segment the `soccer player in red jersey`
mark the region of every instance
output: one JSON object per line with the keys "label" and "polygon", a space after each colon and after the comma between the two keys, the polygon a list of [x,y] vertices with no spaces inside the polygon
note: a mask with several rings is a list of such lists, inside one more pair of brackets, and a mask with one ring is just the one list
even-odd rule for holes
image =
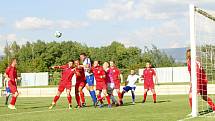
{"label": "soccer player in red jersey", "polygon": [[[206,100],[208,104],[212,109],[214,112],[215,110],[215,105],[210,97],[208,97],[207,92],[207,85],[208,81],[206,73],[201,64],[199,61],[196,61],[196,69],[197,81],[196,79],[197,83],[197,93],[201,95],[202,98],[205,102]],[[186,53],[187,62],[188,70],[191,76],[191,51],[189,48]],[[189,100],[190,107],[192,108],[192,82],[190,82]]]}
{"label": "soccer player in red jersey", "polygon": [[74,62],[73,60],[69,62],[68,63],[68,64],[61,66],[54,66],[51,68],[56,69],[62,69],[61,77],[58,88],[58,91],[55,97],[54,98],[52,103],[50,107],[48,108],[51,109],[56,105],[56,103],[60,97],[60,96],[64,90],[65,89],[66,89],[67,97],[69,105],[69,109],[71,109],[72,105],[72,100],[71,93],[70,95],[72,85],[72,81],[71,81],[74,74],[74,69],[73,64],[74,66]]}
{"label": "soccer player in red jersey", "polygon": [[9,103],[8,108],[13,110],[16,109],[15,106],[16,101],[17,97],[19,94],[17,88],[17,83],[16,85],[17,77],[17,70],[16,68],[17,62],[15,58],[13,58],[10,66],[8,67],[7,68],[5,72],[7,76],[9,79],[8,85],[10,90],[12,94],[12,98],[10,104]]}
{"label": "soccer player in red jersey", "polygon": [[146,64],[146,67],[144,71],[143,70],[143,74],[142,76],[144,80],[144,98],[142,102],[144,103],[146,101],[147,93],[150,89],[153,94],[153,100],[155,104],[156,102],[156,93],[154,87],[154,78],[155,80],[156,84],[158,80],[157,78],[155,70],[152,68],[151,69],[151,65],[148,61]]}
{"label": "soccer player in red jersey", "polygon": [[122,105],[123,102],[122,101],[120,89],[120,83],[121,81],[120,76],[121,72],[120,71],[116,66],[114,62],[115,61],[110,61],[110,69],[109,67],[110,78],[112,78],[114,82],[114,88],[116,91],[118,95],[119,103],[118,101],[119,105]]}
{"label": "soccer player in red jersey", "polygon": [[101,93],[103,93],[107,100],[108,104],[108,108],[111,108],[110,99],[110,98],[107,93],[107,85],[106,78],[106,74],[102,66],[99,65],[99,61],[94,61],[93,67],[92,69],[96,82],[96,86],[97,98],[100,102],[101,103],[100,107],[104,106],[103,105],[103,101],[102,100],[103,98],[101,97]]}
{"label": "soccer player in red jersey", "polygon": [[85,99],[83,89],[85,87],[86,83],[85,73],[84,68],[80,65],[80,61],[78,60],[77,60],[73,63],[75,63],[75,72],[76,78],[75,91],[75,95],[77,103],[77,108],[83,107],[85,104]]}

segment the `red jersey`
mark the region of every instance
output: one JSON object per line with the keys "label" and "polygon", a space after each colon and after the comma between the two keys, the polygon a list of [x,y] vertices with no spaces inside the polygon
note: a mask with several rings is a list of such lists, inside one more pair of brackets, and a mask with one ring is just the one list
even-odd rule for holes
{"label": "red jersey", "polygon": [[77,83],[85,82],[86,81],[85,72],[83,67],[80,66],[75,68],[76,82]]}
{"label": "red jersey", "polygon": [[[201,83],[207,83],[208,82],[207,77],[205,71],[201,65],[202,64],[198,61],[196,61],[196,68],[197,80],[198,84]],[[189,58],[187,61],[188,70],[191,76],[191,61]]]}
{"label": "red jersey", "polygon": [[17,71],[16,67],[10,66],[6,69],[6,71],[5,72],[9,78],[11,82],[12,81],[14,84],[15,82],[15,81],[17,78]]}
{"label": "red jersey", "polygon": [[106,82],[106,74],[102,66],[95,66],[97,67],[93,67],[92,70],[96,81],[99,82]]}
{"label": "red jersey", "polygon": [[115,84],[116,83],[120,83],[120,73],[121,73],[119,69],[116,67],[110,67],[109,71],[110,79],[112,78]]}
{"label": "red jersey", "polygon": [[148,83],[154,83],[153,80],[153,76],[157,75],[155,74],[157,73],[153,70],[155,69],[149,68],[147,70],[147,67],[143,72],[144,84],[145,82]]}
{"label": "red jersey", "polygon": [[68,66],[69,65],[63,65],[61,66],[56,66],[53,68],[57,68],[62,69],[61,77],[61,81],[66,82],[71,82],[72,78],[74,74],[74,69],[73,68]]}

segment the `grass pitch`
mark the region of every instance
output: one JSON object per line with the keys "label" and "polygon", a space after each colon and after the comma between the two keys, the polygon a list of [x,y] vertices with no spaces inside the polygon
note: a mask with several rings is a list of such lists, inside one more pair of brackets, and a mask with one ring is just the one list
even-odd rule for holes
{"label": "grass pitch", "polygon": [[[141,103],[142,99],[142,96],[137,96],[136,102],[135,106],[131,104],[131,97],[124,97],[124,105],[119,107],[113,107],[110,109],[106,106],[103,108],[95,108],[91,105],[91,99],[87,96],[87,101],[88,107],[77,109],[74,108],[70,110],[68,108],[67,99],[64,97],[60,98],[55,108],[51,110],[48,110],[48,106],[49,106],[53,98],[46,98],[42,97],[34,98],[18,98],[16,106],[17,110],[9,110],[4,104],[4,97],[0,97],[0,121],[174,121],[184,119],[182,120],[203,121],[201,120],[214,121],[215,119],[215,115],[208,117],[201,117],[190,119],[186,115],[190,113],[191,111],[188,104],[188,99],[187,95],[177,95],[173,96],[158,96],[156,105],[152,101],[152,96],[148,96],[145,104]],[[75,99],[73,97],[73,107],[77,106],[76,105]]]}

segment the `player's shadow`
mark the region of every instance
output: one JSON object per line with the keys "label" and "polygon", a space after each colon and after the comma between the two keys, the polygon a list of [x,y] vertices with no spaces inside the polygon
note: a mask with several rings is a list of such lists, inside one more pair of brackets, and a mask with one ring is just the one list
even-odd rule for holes
{"label": "player's shadow", "polygon": [[213,112],[213,110],[212,109],[209,109],[201,111],[200,110],[199,115],[205,115]]}
{"label": "player's shadow", "polygon": [[48,108],[47,104],[45,107],[45,105],[43,106],[38,106],[26,107],[22,109],[35,109],[44,108]]}
{"label": "player's shadow", "polygon": [[164,103],[171,102],[171,100],[160,100],[155,103]]}

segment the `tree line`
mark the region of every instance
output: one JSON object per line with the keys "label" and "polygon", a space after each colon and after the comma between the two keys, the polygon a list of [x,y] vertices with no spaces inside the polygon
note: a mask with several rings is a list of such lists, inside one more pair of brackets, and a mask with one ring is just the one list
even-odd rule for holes
{"label": "tree line", "polygon": [[47,42],[40,40],[34,42],[27,42],[23,45],[18,45],[15,40],[10,46],[5,46],[4,50],[5,56],[0,62],[0,72],[3,73],[5,69],[8,65],[9,60],[14,57],[18,59],[18,64],[17,68],[19,73],[26,72],[43,72],[50,71],[49,68],[54,65],[59,65],[66,64],[70,60],[74,60],[79,58],[79,54],[84,52],[90,57],[92,61],[95,60],[99,60],[103,62],[112,60],[116,62],[117,67],[123,70],[136,69],[143,68],[146,62],[150,62],[156,67],[164,67],[177,66],[173,58],[169,56],[165,53],[159,50],[156,46],[152,45],[152,47],[146,47],[142,50],[137,47],[125,47],[125,45],[115,41],[108,45],[100,47],[89,47],[84,44],[79,43],[75,41],[67,41],[57,42],[55,41],[51,42]]}

